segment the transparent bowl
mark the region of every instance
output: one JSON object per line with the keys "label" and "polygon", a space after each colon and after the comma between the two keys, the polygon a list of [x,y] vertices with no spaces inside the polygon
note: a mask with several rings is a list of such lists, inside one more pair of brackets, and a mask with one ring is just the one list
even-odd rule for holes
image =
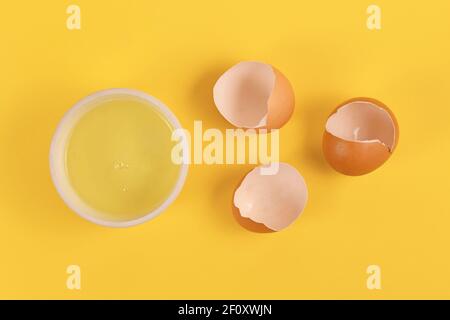
{"label": "transparent bowl", "polygon": [[[184,162],[181,164],[177,181],[169,195],[157,208],[137,218],[129,220],[110,220],[98,217],[107,215],[108,213],[98,211],[84,202],[73,188],[66,171],[66,147],[72,130],[84,114],[98,106],[100,102],[106,99],[122,98],[128,96],[133,99],[138,99],[146,103],[151,107],[156,108],[172,126],[173,130],[181,129],[181,125],[170,109],[157,99],[143,92],[135,90],[122,88],[116,88],[96,92],[84,98],[76,103],[64,116],[60,122],[52,139],[49,158],[51,176],[57,191],[67,206],[80,216],[96,224],[109,227],[127,227],[143,223],[154,218],[163,212],[176,198],[179,194],[184,184],[187,175],[188,165]],[[183,146],[187,151],[187,139],[181,139],[181,143],[186,144]]]}

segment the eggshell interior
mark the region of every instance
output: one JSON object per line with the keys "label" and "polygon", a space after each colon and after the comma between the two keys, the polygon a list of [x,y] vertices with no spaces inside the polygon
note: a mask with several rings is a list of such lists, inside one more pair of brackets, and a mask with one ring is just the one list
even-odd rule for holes
{"label": "eggshell interior", "polygon": [[246,175],[241,184],[235,192],[234,197],[234,206],[238,209],[241,216],[263,225],[272,230],[277,231],[281,230],[293,223],[303,210],[307,202],[308,194],[306,183],[298,171],[293,167],[285,163],[279,163],[279,169],[277,173],[272,175],[263,175],[259,166]]}
{"label": "eggshell interior", "polygon": [[368,143],[380,143],[387,147],[391,152],[396,144],[396,129],[395,122],[387,110],[369,101],[353,101],[338,108],[337,111],[330,116],[326,124],[326,131],[335,136],[344,140],[355,142]]}
{"label": "eggshell interior", "polygon": [[280,128],[288,121],[292,114],[295,106],[295,100],[293,88],[287,78],[277,69],[270,65],[258,62],[240,62],[225,72],[218,80],[213,88],[214,101],[220,113],[232,124],[237,127],[244,128],[267,129],[276,129]]}
{"label": "eggshell interior", "polygon": [[225,72],[216,83],[213,90],[214,98],[215,103],[220,112],[229,122],[238,127],[249,128],[265,127],[267,121],[268,105],[268,101],[275,85],[275,73],[270,65],[257,62],[240,62]]}

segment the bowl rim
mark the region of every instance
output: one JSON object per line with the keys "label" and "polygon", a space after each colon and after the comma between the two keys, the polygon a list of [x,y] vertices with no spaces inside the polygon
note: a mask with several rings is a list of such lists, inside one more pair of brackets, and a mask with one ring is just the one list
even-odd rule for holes
{"label": "bowl rim", "polygon": [[[141,99],[146,101],[158,109],[169,123],[173,126],[173,130],[181,131],[184,137],[179,143],[182,143],[184,150],[188,150],[188,143],[183,129],[180,123],[176,117],[166,105],[156,98],[142,91],[133,89],[123,88],[112,88],[97,91],[88,95],[77,102],[67,111],[59,122],[51,141],[49,156],[50,174],[54,185],[59,195],[69,208],[81,217],[98,225],[109,227],[128,227],[138,225],[148,221],[156,217],[166,210],[179,195],[185,183],[188,170],[188,163],[182,161],[177,181],[170,194],[157,208],[135,219],[120,221],[115,221],[99,218],[83,212],[75,202],[72,196],[65,191],[61,184],[63,179],[68,180],[66,175],[62,176],[56,169],[57,154],[58,150],[57,143],[63,134],[63,129],[70,124],[75,113],[97,99],[109,96],[120,95],[127,95]],[[78,118],[72,125],[72,128],[79,120]],[[64,146],[67,144],[67,136],[64,142]],[[71,191],[76,194],[76,191],[71,188]]]}

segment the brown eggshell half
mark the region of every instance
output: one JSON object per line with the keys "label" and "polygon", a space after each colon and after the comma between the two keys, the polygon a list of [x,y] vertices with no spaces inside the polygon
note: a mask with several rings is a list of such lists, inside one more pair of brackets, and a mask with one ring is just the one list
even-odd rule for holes
{"label": "brown eggshell half", "polygon": [[241,182],[239,186],[235,191],[232,206],[233,215],[242,227],[254,232],[265,233],[279,231],[287,227],[295,221],[302,212],[307,203],[308,193],[305,181],[298,171],[287,163],[279,163],[278,171],[273,174],[264,175],[261,170],[262,166],[256,168],[249,172]]}
{"label": "brown eggshell half", "polygon": [[323,137],[323,150],[325,158],[330,165],[337,171],[346,175],[355,176],[366,174],[380,167],[390,156],[398,144],[399,132],[397,120],[389,108],[380,101],[370,98],[354,98],[343,103],[335,109],[328,119]]}
{"label": "brown eggshell half", "polygon": [[273,68],[274,73],[276,78],[273,90],[268,102],[268,109],[267,128],[281,128],[290,118],[294,110],[295,104],[295,98],[293,89],[290,83],[286,77],[279,71],[275,68]]}
{"label": "brown eggshell half", "polygon": [[293,90],[291,85],[287,79],[281,72],[270,65],[259,62],[246,61],[238,63],[226,71],[217,81],[213,90],[213,95],[215,104],[219,112],[233,125],[240,128],[267,129],[277,129],[282,127],[289,119],[293,112],[295,104],[295,99]]}

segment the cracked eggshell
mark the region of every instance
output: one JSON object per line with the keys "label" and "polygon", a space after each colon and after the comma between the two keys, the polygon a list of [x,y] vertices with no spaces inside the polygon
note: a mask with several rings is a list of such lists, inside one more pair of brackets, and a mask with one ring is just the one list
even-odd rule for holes
{"label": "cracked eggshell", "polygon": [[326,125],[323,137],[323,150],[325,158],[330,165],[337,171],[346,175],[355,176],[366,174],[380,167],[391,155],[398,143],[399,135],[399,130],[397,121],[394,115],[389,108],[380,101],[370,98],[353,98],[338,106],[328,119]]}
{"label": "cracked eggshell", "polygon": [[220,113],[233,125],[240,128],[271,129],[277,129],[282,127],[289,119],[293,112],[295,104],[294,92],[290,83],[282,73],[272,66],[264,63],[256,62],[241,62],[228,69],[217,81],[213,90],[213,95],[215,104]]}
{"label": "cracked eggshell", "polygon": [[279,231],[287,227],[295,221],[305,208],[308,196],[307,186],[303,178],[295,168],[285,163],[279,163],[279,167],[275,174],[265,176],[261,170],[263,166],[256,167],[246,175],[234,193],[233,204],[233,214],[237,221],[245,228],[251,231],[263,233]]}

